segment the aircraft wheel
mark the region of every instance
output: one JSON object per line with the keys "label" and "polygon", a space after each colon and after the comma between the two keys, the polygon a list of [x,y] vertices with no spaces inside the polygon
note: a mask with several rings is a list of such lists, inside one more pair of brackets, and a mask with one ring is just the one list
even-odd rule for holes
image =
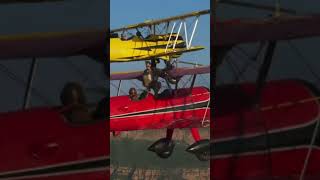
{"label": "aircraft wheel", "polygon": [[148,149],[150,151],[155,153],[161,158],[166,158],[170,157],[173,152],[175,144],[171,139],[163,138],[160,139],[151,145]]}
{"label": "aircraft wheel", "polygon": [[206,161],[210,160],[210,141],[208,139],[204,139],[199,141],[198,141],[191,145],[186,149],[186,151],[193,154],[201,161]]}
{"label": "aircraft wheel", "polygon": [[200,152],[195,154],[197,158],[201,161],[209,161],[210,159],[210,152],[208,151],[202,151],[204,152]]}
{"label": "aircraft wheel", "polygon": [[170,157],[173,151],[173,149],[168,151],[156,153],[160,158],[166,159]]}

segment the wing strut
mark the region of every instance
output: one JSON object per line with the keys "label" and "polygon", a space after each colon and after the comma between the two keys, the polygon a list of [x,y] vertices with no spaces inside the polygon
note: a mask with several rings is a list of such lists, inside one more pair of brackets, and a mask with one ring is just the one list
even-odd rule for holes
{"label": "wing strut", "polygon": [[25,94],[24,102],[23,107],[23,109],[27,109],[29,105],[30,101],[32,86],[34,78],[34,76],[36,72],[37,63],[37,59],[36,58],[32,58],[31,68],[29,73],[27,86]]}
{"label": "wing strut", "polygon": [[117,90],[117,95],[118,97],[120,93],[122,80],[120,80],[119,83]]}
{"label": "wing strut", "polygon": [[193,89],[194,85],[197,75],[196,73],[194,76],[193,74],[193,78],[190,86],[190,93],[192,89]]}
{"label": "wing strut", "polygon": [[[194,74],[192,78],[191,84],[190,87],[190,93],[191,93],[194,86],[197,75],[198,74]],[[198,67],[197,64],[193,67]]]}
{"label": "wing strut", "polygon": [[262,89],[265,84],[266,79],[269,71],[274,53],[274,52],[276,45],[276,41],[270,41],[268,44],[265,56],[263,63],[260,68],[258,76],[256,82],[257,86],[256,91],[255,103],[259,105],[261,93]]}

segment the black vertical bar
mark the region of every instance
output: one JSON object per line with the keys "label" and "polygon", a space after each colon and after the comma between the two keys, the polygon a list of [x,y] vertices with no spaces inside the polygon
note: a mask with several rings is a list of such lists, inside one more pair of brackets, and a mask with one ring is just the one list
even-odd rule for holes
{"label": "black vertical bar", "polygon": [[195,73],[195,76],[194,74],[191,82],[190,89],[192,90],[194,86],[197,75]]}
{"label": "black vertical bar", "polygon": [[210,151],[210,179],[214,179],[213,175],[214,161],[213,159],[214,155],[214,146],[213,148],[214,140],[214,128],[215,126],[213,125],[214,119],[215,109],[215,103],[214,99],[216,99],[216,95],[215,91],[216,87],[216,65],[218,65],[217,60],[218,62],[217,55],[217,49],[215,46],[215,42],[217,35],[216,30],[217,32],[216,25],[216,17],[217,13],[216,11],[218,2],[216,1],[218,0],[214,0],[212,1],[214,2],[210,1],[210,7],[211,5],[210,12],[210,25],[211,29],[210,36],[210,143],[209,147]]}
{"label": "black vertical bar", "polygon": [[31,94],[33,81],[34,80],[34,76],[36,71],[37,62],[36,58],[33,58],[31,64],[30,72],[29,73],[27,85],[24,98],[23,109],[24,109],[28,108],[30,101]]}
{"label": "black vertical bar", "polygon": [[[104,53],[104,63],[106,78],[106,84],[107,88],[106,97],[107,101],[106,106],[106,118],[109,119],[110,115],[110,11],[111,13],[110,6],[110,0],[105,0],[106,3],[105,8],[106,12],[104,13],[105,15],[105,21],[106,27],[105,25],[106,35]],[[107,139],[106,145],[107,147],[107,155],[110,157],[110,150],[111,148],[110,137],[108,134]],[[106,126],[106,133],[110,132],[110,126],[109,122],[111,121],[107,121]],[[108,171],[107,178],[105,179],[110,179],[110,171]],[[110,162],[110,158],[109,159]]]}
{"label": "black vertical bar", "polygon": [[270,41],[268,45],[263,63],[260,68],[258,76],[256,81],[257,87],[256,92],[255,103],[257,104],[259,103],[262,89],[264,87],[267,76],[270,69],[271,63],[273,58],[274,52],[276,45],[276,41]]}
{"label": "black vertical bar", "polygon": [[122,80],[120,80],[119,83],[117,90],[117,95],[118,97],[120,93]]}

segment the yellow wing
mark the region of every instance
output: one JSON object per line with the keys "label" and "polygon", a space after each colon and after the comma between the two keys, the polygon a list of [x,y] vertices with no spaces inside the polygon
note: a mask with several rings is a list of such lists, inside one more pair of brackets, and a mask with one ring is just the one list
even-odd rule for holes
{"label": "yellow wing", "polygon": [[173,50],[172,49],[168,49],[168,51],[166,52],[155,53],[150,55],[134,56],[133,57],[132,56],[130,60],[126,59],[120,60],[122,59],[112,60],[111,59],[111,63],[114,62],[123,62],[138,61],[149,60],[157,58],[165,60],[170,60],[171,57],[180,55],[184,53],[189,52],[198,51],[204,49],[204,47],[202,46],[193,46],[188,49],[186,48],[181,48]]}

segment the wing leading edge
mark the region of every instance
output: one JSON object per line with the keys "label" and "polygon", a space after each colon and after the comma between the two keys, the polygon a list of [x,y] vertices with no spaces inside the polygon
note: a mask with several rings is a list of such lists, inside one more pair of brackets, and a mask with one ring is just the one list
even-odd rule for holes
{"label": "wing leading edge", "polygon": [[[210,66],[201,66],[199,67],[185,67],[177,68],[167,71],[168,74],[172,77],[181,77],[185,75],[204,74],[210,73]],[[143,73],[143,71],[134,71],[130,72],[126,72],[114,73],[110,75],[110,80],[125,80],[138,79],[142,77]]]}
{"label": "wing leading edge", "polygon": [[106,31],[102,30],[83,30],[85,31],[63,32],[52,32],[38,33],[15,35],[4,35],[0,36],[0,59],[16,59],[21,58],[44,57],[62,57],[80,55],[86,55],[94,58],[99,57],[103,57],[105,52],[105,44],[107,36],[106,35]]}
{"label": "wing leading edge", "polygon": [[231,46],[237,44],[255,42],[262,41],[283,40],[287,40],[299,38],[304,38],[316,36],[320,36],[320,14],[316,15],[304,16],[286,16],[274,17],[261,20],[255,19],[239,19],[233,20],[217,21],[215,26],[216,33],[215,38],[212,44],[217,47],[222,46]]}

